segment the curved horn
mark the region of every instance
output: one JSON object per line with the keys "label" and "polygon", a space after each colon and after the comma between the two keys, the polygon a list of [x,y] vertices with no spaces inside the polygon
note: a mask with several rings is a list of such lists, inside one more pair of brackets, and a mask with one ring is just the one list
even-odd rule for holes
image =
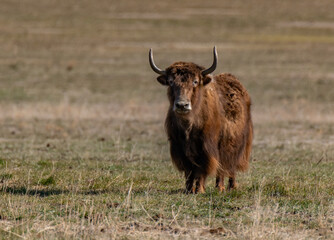
{"label": "curved horn", "polygon": [[214,46],[213,51],[214,58],[212,66],[207,69],[202,71],[202,75],[204,76],[211,73],[216,69],[217,65],[218,58],[216,48],[216,46]]}
{"label": "curved horn", "polygon": [[149,52],[149,59],[150,65],[153,71],[161,75],[164,75],[165,73],[166,72],[162,70],[157,67],[154,62],[153,58],[152,47]]}

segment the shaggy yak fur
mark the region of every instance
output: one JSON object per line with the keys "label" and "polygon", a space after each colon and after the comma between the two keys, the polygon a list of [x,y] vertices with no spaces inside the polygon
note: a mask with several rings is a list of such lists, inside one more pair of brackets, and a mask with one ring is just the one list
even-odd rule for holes
{"label": "shaggy yak fur", "polygon": [[[253,127],[251,117],[251,100],[246,90],[233,74],[226,73],[215,76],[208,74],[202,75],[204,68],[193,63],[181,62],[176,62],[166,69],[157,79],[160,84],[168,86],[168,97],[170,105],[165,122],[165,126],[170,144],[170,153],[174,164],[180,172],[184,172],[186,180],[186,192],[191,193],[201,193],[205,192],[205,182],[208,175],[216,175],[216,186],[220,191],[224,191],[224,177],[229,177],[228,189],[236,188],[237,185],[235,181],[237,171],[244,171],[248,168],[253,136]],[[189,111],[177,111],[176,104],[182,100],[188,100],[191,107]]]}

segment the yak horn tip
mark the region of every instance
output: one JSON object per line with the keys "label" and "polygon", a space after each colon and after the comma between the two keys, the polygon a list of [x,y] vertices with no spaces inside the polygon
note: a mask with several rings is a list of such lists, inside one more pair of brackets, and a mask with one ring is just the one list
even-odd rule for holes
{"label": "yak horn tip", "polygon": [[151,52],[153,52],[152,48],[150,48],[149,53],[149,59],[150,65],[153,71],[161,75],[165,74],[165,71],[162,70],[157,67],[154,62],[153,57],[153,53]]}
{"label": "yak horn tip", "polygon": [[202,71],[202,75],[204,76],[211,73],[216,69],[217,65],[218,56],[216,48],[216,46],[214,46],[213,51],[213,62],[212,66],[207,69],[206,69]]}

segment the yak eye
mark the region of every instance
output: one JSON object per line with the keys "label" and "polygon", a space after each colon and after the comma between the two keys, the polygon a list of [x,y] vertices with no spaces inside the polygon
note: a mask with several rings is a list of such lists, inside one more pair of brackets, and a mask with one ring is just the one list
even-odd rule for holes
{"label": "yak eye", "polygon": [[194,80],[193,82],[193,86],[197,86],[198,84],[198,80]]}

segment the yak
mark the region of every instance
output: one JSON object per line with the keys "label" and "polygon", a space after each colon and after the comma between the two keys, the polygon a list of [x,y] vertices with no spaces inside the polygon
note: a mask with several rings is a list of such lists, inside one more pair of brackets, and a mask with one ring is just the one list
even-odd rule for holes
{"label": "yak", "polygon": [[170,104],[165,122],[165,129],[168,136],[172,161],[178,170],[184,173],[187,193],[205,193],[205,179],[210,175],[216,175],[216,186],[221,193],[225,190],[224,177],[228,177],[228,190],[236,188],[236,172],[248,170],[253,136],[253,127],[251,115],[251,100],[247,91],[235,76],[228,73],[212,76],[211,74],[216,68],[218,59],[216,47],[213,47],[213,65],[207,69],[191,62],[176,62],[164,70],[157,67],[154,62],[152,48],[149,52],[149,62],[152,70],[158,74],[157,81],[161,84],[168,87],[167,93]]}

